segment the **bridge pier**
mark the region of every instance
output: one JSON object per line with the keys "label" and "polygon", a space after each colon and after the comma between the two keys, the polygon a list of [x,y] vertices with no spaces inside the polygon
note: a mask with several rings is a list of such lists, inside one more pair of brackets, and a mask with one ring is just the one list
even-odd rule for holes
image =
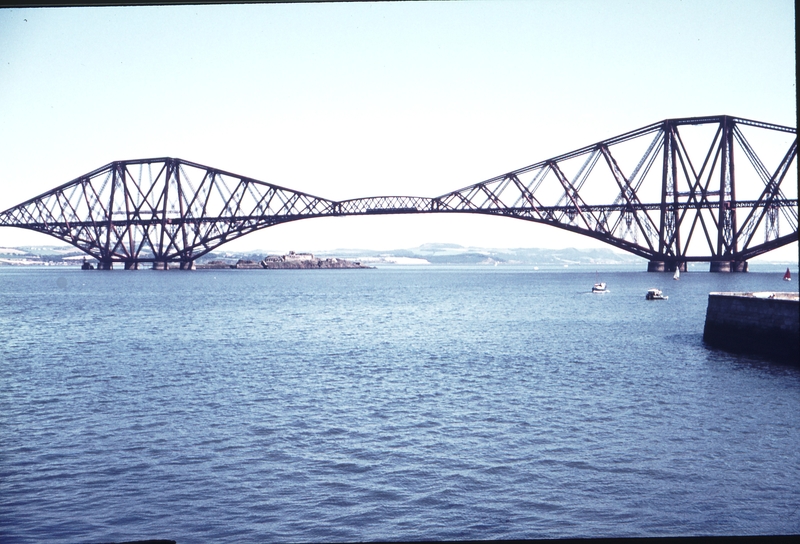
{"label": "bridge pier", "polygon": [[713,261],[710,263],[710,267],[709,271],[713,273],[727,273],[731,272],[731,261]]}
{"label": "bridge pier", "polygon": [[647,271],[650,272],[673,272],[678,268],[682,273],[687,271],[687,261],[649,261]]}
{"label": "bridge pier", "polygon": [[747,261],[712,261],[710,264],[710,273],[728,273],[732,272],[737,273],[744,273],[749,271],[749,265]]}
{"label": "bridge pier", "polygon": [[99,261],[97,267],[98,270],[112,270],[113,268],[113,262],[109,261]]}
{"label": "bridge pier", "polygon": [[[152,268],[154,270],[170,270],[170,263],[167,261],[154,261]],[[196,270],[196,266],[194,261],[181,261],[179,264],[179,270]],[[174,269],[174,262],[173,267]]]}
{"label": "bridge pier", "polygon": [[674,261],[672,262],[667,262],[665,266],[666,267],[666,271],[673,272],[677,270],[681,272],[687,272],[687,262],[683,261]]}
{"label": "bridge pier", "polygon": [[649,261],[647,269],[648,272],[674,272],[677,268],[681,272],[687,272],[687,261]]}
{"label": "bridge pier", "polygon": [[137,261],[126,261],[124,264],[124,269],[127,270],[139,270],[140,268],[140,263]]}

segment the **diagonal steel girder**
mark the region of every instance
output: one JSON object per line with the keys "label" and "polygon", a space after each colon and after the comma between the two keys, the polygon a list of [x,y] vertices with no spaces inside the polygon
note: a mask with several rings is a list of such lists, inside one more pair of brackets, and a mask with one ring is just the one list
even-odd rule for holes
{"label": "diagonal steel girder", "polygon": [[0,224],[16,226],[47,233],[78,247],[102,263],[177,262],[188,263],[222,244],[264,227],[302,218],[331,215],[335,202],[179,159],[159,158],[141,160],[114,162],[1,213]]}
{"label": "diagonal steel girder", "polygon": [[[653,261],[686,261],[743,260],[797,240],[797,166],[796,129],[729,116],[668,119],[496,177],[438,197],[439,210],[505,215],[553,225],[598,239]],[[767,150],[782,158],[773,169],[767,168],[744,136],[743,129],[782,137]],[[778,217],[774,210],[779,210],[782,229],[766,229],[767,217]],[[755,234],[762,227],[766,233],[760,241]],[[629,169],[625,170],[617,156],[624,157]],[[705,130],[705,139],[692,132]],[[748,192],[747,187],[753,198],[736,197]],[[572,177],[565,174],[571,162]],[[475,198],[486,193],[492,198]],[[786,183],[790,172],[795,177]],[[734,156],[739,158],[734,169]],[[661,169],[651,168],[658,163]]]}
{"label": "diagonal steel girder", "polygon": [[[179,159],[163,158],[114,162],[0,213],[0,225],[15,226],[43,232],[70,243],[110,267],[111,263],[168,262],[188,263],[227,242],[254,231],[282,223],[313,217],[413,213],[474,213],[509,217],[541,223],[586,235],[651,260],[674,261],[743,260],[797,240],[796,129],[727,116],[665,120],[437,197],[384,196],[334,201]],[[750,140],[759,138],[762,132],[784,137],[777,164],[763,160]],[[705,141],[690,132],[698,127],[707,129]],[[749,189],[752,198],[740,198]]]}

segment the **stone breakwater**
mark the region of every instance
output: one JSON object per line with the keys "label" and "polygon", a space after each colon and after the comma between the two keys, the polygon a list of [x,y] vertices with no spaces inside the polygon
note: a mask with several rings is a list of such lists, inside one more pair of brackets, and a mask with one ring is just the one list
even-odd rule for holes
{"label": "stone breakwater", "polygon": [[714,347],[730,351],[763,355],[800,365],[800,294],[792,292],[711,292],[709,296],[703,339],[708,344]]}

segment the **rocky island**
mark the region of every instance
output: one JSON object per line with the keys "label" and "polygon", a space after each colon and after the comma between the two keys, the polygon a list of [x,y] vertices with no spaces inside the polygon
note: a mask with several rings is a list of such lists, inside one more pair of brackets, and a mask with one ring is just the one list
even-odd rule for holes
{"label": "rocky island", "polygon": [[367,269],[375,267],[363,265],[358,261],[352,261],[333,257],[323,259],[316,257],[310,253],[296,253],[292,251],[285,255],[268,255],[262,261],[257,261],[241,259],[233,264],[218,260],[196,265],[196,269],[220,269],[224,268],[241,269]]}

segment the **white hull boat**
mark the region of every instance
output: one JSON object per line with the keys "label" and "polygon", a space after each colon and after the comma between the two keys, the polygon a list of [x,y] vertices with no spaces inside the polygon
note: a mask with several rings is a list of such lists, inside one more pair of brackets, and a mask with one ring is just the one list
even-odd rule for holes
{"label": "white hull boat", "polygon": [[667,300],[669,297],[662,294],[661,290],[654,288],[649,289],[646,295],[646,300]]}

